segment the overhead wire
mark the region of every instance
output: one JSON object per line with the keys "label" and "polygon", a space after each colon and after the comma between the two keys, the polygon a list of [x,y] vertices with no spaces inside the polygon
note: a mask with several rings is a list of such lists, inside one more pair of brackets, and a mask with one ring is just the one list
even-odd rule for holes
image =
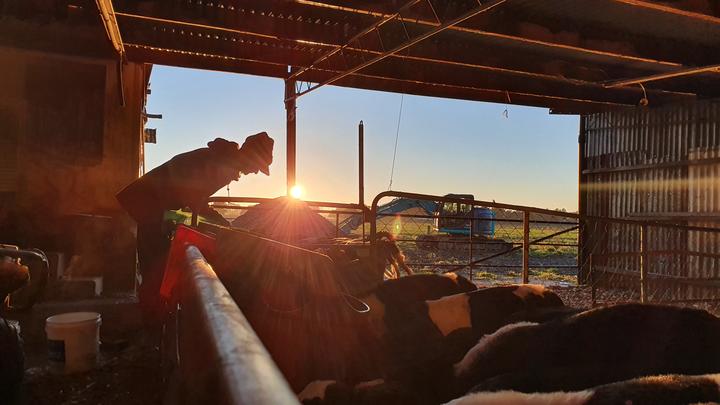
{"label": "overhead wire", "polygon": [[392,187],[395,166],[399,135],[400,128],[402,115],[403,107],[404,94],[401,94],[401,97],[398,118],[397,123],[395,143],[394,148],[390,178],[388,187],[388,191],[390,191]]}

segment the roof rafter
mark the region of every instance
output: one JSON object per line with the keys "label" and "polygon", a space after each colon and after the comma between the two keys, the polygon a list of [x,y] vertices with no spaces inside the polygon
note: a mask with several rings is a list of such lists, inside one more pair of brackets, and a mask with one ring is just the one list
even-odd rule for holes
{"label": "roof rafter", "polygon": [[335,76],[321,82],[316,85],[295,94],[292,98],[296,98],[309,93],[321,87],[332,83],[345,77],[368,67],[388,57],[398,53],[445,30],[463,22],[475,16],[492,9],[506,2],[508,0],[490,0],[484,3],[478,1],[478,5],[474,8],[451,20],[443,23],[428,31],[399,45],[394,48],[375,57]]}
{"label": "roof rafter", "polygon": [[[336,86],[377,90],[381,88],[389,91],[426,96],[446,98],[457,98],[457,93],[470,100],[485,101],[508,104],[553,108],[564,111],[575,111],[580,112],[624,108],[631,108],[635,105],[545,95],[523,92],[506,91],[404,79],[391,78],[362,73],[356,73],[336,82]],[[171,62],[174,66],[196,67],[200,66],[204,69],[261,75],[279,78],[286,77],[286,64],[276,63],[182,50],[156,47],[126,42],[129,60],[160,64]],[[314,70],[306,73],[305,79],[318,82],[335,75],[340,71]]]}
{"label": "roof rafter", "polygon": [[[402,54],[397,51],[388,55],[381,52],[351,47],[345,47],[346,52],[366,53],[374,58],[372,63],[366,64],[363,68],[369,66],[381,59],[389,57],[393,59],[407,60],[415,62],[429,63],[437,65],[446,65],[458,68],[466,68],[500,74],[553,82],[564,83],[575,86],[586,86],[600,89],[604,86],[600,83],[566,78],[557,76],[514,69],[500,68],[481,64],[461,62],[451,60],[437,59],[420,56]],[[123,13],[116,13],[121,17],[174,25],[248,36],[263,40],[273,40],[291,42],[300,45],[322,47],[324,54],[338,48],[332,44],[318,43],[288,39],[279,39],[278,37],[244,31],[189,22],[171,20],[153,17],[141,16]],[[292,58],[301,69],[299,73],[288,78],[296,78],[308,71],[311,64],[305,64],[297,62],[297,58]],[[659,95],[676,93],[659,90],[650,90],[650,93]],[[637,94],[637,100],[641,97],[640,89],[631,90]],[[688,95],[679,92],[678,95]]]}
{"label": "roof rafter", "polygon": [[[530,44],[551,49],[561,49],[578,53],[610,58],[615,59],[669,66],[677,66],[682,67],[682,65],[677,63],[651,58],[625,54],[558,43],[522,37],[514,35],[492,32],[480,29],[455,25],[448,30],[471,34],[483,37],[497,38],[514,42]],[[325,8],[363,15],[371,14],[376,17],[382,18],[388,15],[385,13],[354,8],[334,5],[312,0],[291,0],[296,3],[321,8]],[[435,25],[434,22],[420,18],[403,18],[403,22],[431,26]]]}
{"label": "roof rafter", "polygon": [[700,21],[709,22],[715,24],[720,24],[720,17],[710,15],[681,9],[663,4],[661,4],[644,0],[610,0],[615,2],[648,9],[661,12],[680,16]]}

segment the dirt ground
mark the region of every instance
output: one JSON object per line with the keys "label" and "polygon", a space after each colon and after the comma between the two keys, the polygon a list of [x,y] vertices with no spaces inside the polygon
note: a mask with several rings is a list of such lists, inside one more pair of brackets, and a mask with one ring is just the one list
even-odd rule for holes
{"label": "dirt ground", "polygon": [[[30,367],[26,369],[25,379],[20,396],[12,405],[153,405],[162,403],[163,384],[160,368],[160,355],[157,347],[141,343],[131,343],[124,347],[101,351],[98,369],[91,372],[66,376],[53,374],[44,360],[44,355],[35,350],[26,350],[28,359],[26,363]],[[32,363],[38,363],[34,367]]]}

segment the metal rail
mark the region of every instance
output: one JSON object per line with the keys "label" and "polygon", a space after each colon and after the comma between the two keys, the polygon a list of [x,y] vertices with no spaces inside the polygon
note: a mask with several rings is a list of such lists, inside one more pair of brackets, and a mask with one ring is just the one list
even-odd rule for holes
{"label": "metal rail", "polygon": [[[530,264],[530,246],[536,245],[561,235],[578,230],[580,217],[578,214],[562,212],[539,208],[468,199],[410,193],[395,191],[387,191],[377,195],[373,201],[371,208],[371,221],[370,242],[375,243],[377,231],[377,219],[386,216],[378,212],[379,201],[387,197],[404,198],[431,201],[442,203],[454,203],[466,205],[507,209],[522,212],[523,220],[497,219],[492,221],[518,222],[523,224],[523,238],[522,243],[516,244],[503,251],[487,255],[475,260],[473,256],[473,244],[485,244],[486,240],[479,243],[472,238],[456,241],[460,244],[469,243],[469,259],[467,263],[455,265],[442,272],[458,271],[467,268],[471,270],[480,263],[521,250],[523,251],[522,276],[522,283],[529,283],[530,267],[537,267]],[[530,236],[530,222],[547,223],[553,223],[557,222],[568,227],[531,241]],[[547,221],[541,220],[537,221],[531,220],[531,214],[549,215],[559,217],[571,218],[575,221]],[[398,214],[397,217],[408,217],[435,218],[435,217],[411,214]],[[471,228],[474,221],[485,221],[485,219],[470,218]],[[468,220],[468,218],[456,216],[442,217]],[[498,243],[491,240],[486,244]]]}
{"label": "metal rail", "polygon": [[298,404],[299,402],[251,326],[200,251],[195,246],[188,246],[186,250],[187,273],[181,283],[179,330],[180,373],[182,383],[181,402],[189,404],[206,403],[235,405],[246,404],[272,405],[279,404]]}
{"label": "metal rail", "polygon": [[[582,276],[588,264],[592,267],[593,255],[599,260],[602,256],[597,255],[598,243],[603,244],[603,236],[613,227],[619,226],[630,229],[637,229],[642,235],[636,252],[623,252],[611,254],[639,260],[634,264],[638,267],[637,275],[640,280],[641,301],[650,301],[649,283],[657,277],[651,273],[654,261],[661,260],[663,256],[677,256],[696,257],[700,259],[718,259],[720,254],[712,252],[676,251],[661,250],[653,247],[648,235],[655,234],[647,232],[662,232],[701,233],[709,236],[720,235],[720,228],[682,225],[652,220],[644,220],[587,216],[531,207],[476,200],[390,191],[379,194],[373,201],[370,240],[374,244],[378,230],[378,220],[392,216],[378,212],[379,202],[384,198],[404,198],[431,201],[438,203],[455,203],[476,207],[499,208],[515,211],[521,217],[510,219],[501,219],[470,218],[453,215],[441,217],[446,219],[468,220],[472,224],[478,221],[492,221],[496,223],[517,224],[511,233],[512,239],[507,241],[508,247],[502,251],[484,255],[476,260],[472,253],[475,246],[491,246],[495,239],[477,241],[473,238],[457,238],[439,243],[448,243],[456,246],[469,244],[470,257],[467,263],[458,263],[458,253],[450,253],[452,262],[437,264],[442,272],[457,271],[479,267],[518,267],[522,269],[522,282],[529,282],[529,269],[537,266],[567,268],[569,264],[565,261],[556,266],[546,265],[548,263],[531,263],[531,248],[543,245],[571,248],[576,247],[578,255],[576,266],[582,283],[588,282]],[[517,251],[522,251],[522,266],[504,261],[489,265],[480,264]],[[407,214],[402,213],[391,215],[400,219],[408,218],[435,219],[437,215]],[[534,239],[530,235],[531,225],[544,227],[541,235]],[[424,243],[425,240],[401,237],[396,240],[405,243]],[[412,265],[425,266],[427,261],[418,256],[417,263],[407,262]],[[561,240],[552,239],[575,231],[581,231],[576,235],[572,234]],[[591,238],[581,239],[582,232],[590,232]],[[532,215],[545,216],[534,220]],[[548,220],[547,216],[551,216],[559,220]],[[496,235],[503,235],[496,230]],[[519,259],[515,255],[512,260]],[[577,243],[573,243],[577,236]]]}
{"label": "metal rail", "polygon": [[[219,196],[215,197],[210,197],[208,200],[209,203],[257,203],[270,202],[274,200],[273,198],[251,197],[222,197]],[[342,208],[343,209],[354,209],[361,210],[364,208],[355,203],[341,203],[329,202],[309,201],[303,200],[303,202],[312,207]]]}
{"label": "metal rail", "polygon": [[717,64],[708,66],[688,68],[669,72],[661,73],[635,78],[612,81],[602,85],[607,88],[614,88],[639,84],[655,81],[687,76],[705,73],[717,73],[720,69],[720,64]]}

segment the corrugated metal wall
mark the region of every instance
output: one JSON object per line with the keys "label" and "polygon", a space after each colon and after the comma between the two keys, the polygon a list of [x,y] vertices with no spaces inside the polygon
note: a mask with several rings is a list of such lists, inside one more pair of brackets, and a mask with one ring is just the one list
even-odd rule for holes
{"label": "corrugated metal wall", "polygon": [[[622,112],[611,112],[584,117],[582,122],[581,155],[581,210],[584,215],[642,220],[657,220],[706,227],[720,227],[720,101],[714,100],[686,105]],[[669,228],[651,226],[646,228],[647,248],[654,253],[648,261],[650,273],[674,277],[709,279],[720,277],[718,234],[699,231],[680,231]],[[601,227],[593,224],[596,231],[608,233],[600,248],[594,247],[596,251],[611,256],[602,263],[606,266],[627,271],[637,271],[640,263],[638,257],[614,255],[619,252],[638,252],[640,248],[640,226],[621,224],[607,224]],[[673,288],[672,298],[695,296],[698,289],[693,287]]]}

